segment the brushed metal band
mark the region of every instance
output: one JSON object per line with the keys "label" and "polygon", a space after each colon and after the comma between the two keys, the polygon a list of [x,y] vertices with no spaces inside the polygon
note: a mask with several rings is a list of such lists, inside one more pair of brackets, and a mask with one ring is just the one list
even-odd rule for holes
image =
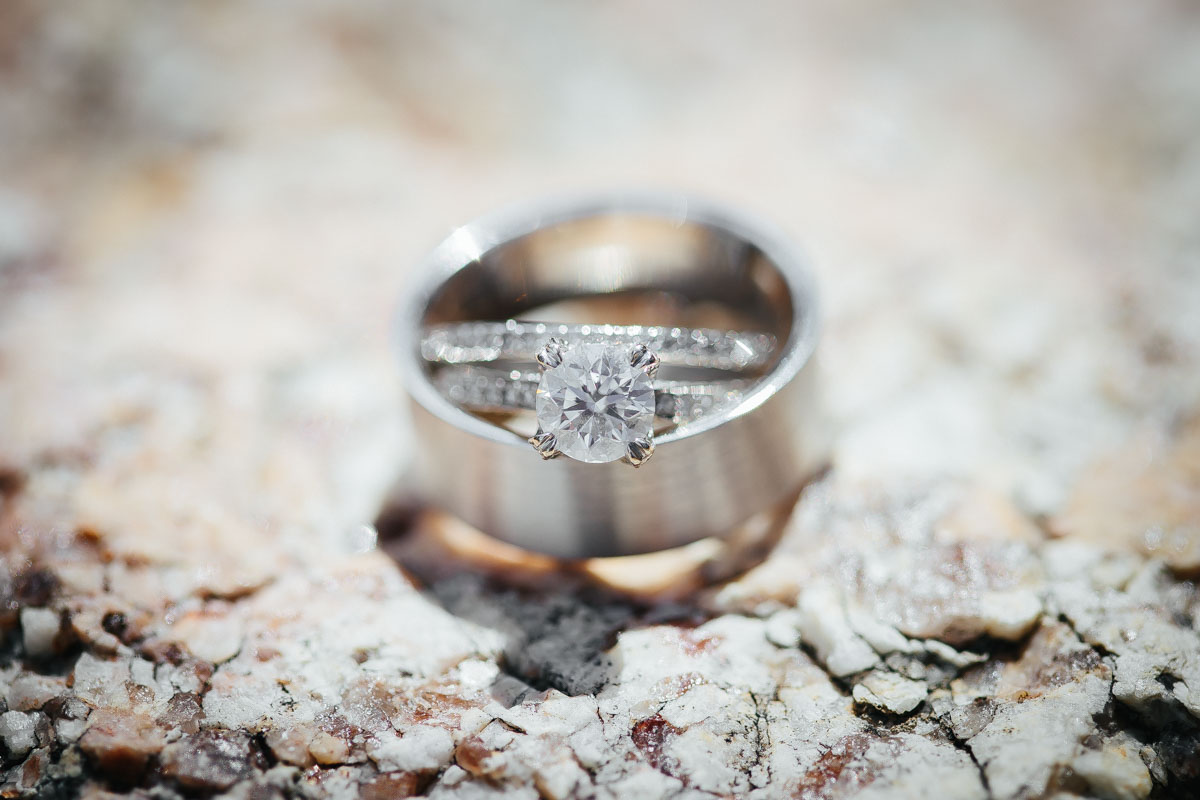
{"label": "brushed metal band", "polygon": [[[413,475],[424,498],[482,531],[523,548],[566,558],[630,555],[679,546],[703,538],[724,536],[759,512],[769,510],[791,495],[823,461],[824,441],[816,396],[813,358],[818,334],[818,310],[812,278],[800,254],[775,231],[721,208],[673,195],[638,195],[552,203],[491,215],[456,230],[427,258],[398,315],[396,332],[403,380],[409,396],[416,444]],[[619,298],[638,293],[666,293],[684,300],[689,308],[717,308],[737,318],[737,326],[767,333],[779,342],[765,371],[746,388],[737,401],[657,436],[654,458],[635,470],[625,463],[585,463],[562,458],[544,462],[522,436],[457,406],[434,385],[434,366],[421,354],[423,332],[434,326],[532,316],[540,306],[583,298]]]}

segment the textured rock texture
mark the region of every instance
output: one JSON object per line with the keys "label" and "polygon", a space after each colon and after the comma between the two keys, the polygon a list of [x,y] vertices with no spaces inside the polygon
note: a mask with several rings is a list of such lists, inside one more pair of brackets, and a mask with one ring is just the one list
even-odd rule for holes
{"label": "textured rock texture", "polygon": [[[0,5],[0,792],[4,797],[455,798],[851,798],[1193,797],[1200,795],[1200,244],[1200,20],[1190,3],[622,4],[47,4],[21,0]],[[823,366],[833,448],[829,468],[783,517],[773,548],[732,575],[702,542],[681,584],[629,593],[612,588],[634,565],[558,565],[506,553],[484,566],[462,554],[468,531],[395,498],[410,451],[386,334],[392,303],[416,260],[454,224],[512,198],[614,184],[679,186],[757,209],[808,244],[826,297]]]}

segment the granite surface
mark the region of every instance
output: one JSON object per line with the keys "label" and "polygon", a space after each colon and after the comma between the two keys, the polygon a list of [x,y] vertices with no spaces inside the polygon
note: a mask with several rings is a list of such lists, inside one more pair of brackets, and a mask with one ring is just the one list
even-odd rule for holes
{"label": "granite surface", "polygon": [[[2,797],[363,797],[1144,798],[1200,795],[1200,15],[1186,2],[716,4],[356,3],[16,3],[0,5],[0,789]],[[403,498],[409,438],[387,332],[393,302],[419,258],[453,226],[508,200],[615,185],[675,187],[743,205],[782,226],[813,254],[824,296],[823,380],[833,445],[829,468],[779,520],[778,541],[742,570],[697,546],[695,568],[673,587],[612,588],[630,565],[565,566],[509,553],[484,566],[462,554],[473,533]]]}

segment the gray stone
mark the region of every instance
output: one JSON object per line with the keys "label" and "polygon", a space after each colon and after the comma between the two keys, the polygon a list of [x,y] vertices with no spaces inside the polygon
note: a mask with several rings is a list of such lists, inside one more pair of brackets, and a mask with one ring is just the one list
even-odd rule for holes
{"label": "gray stone", "polygon": [[162,754],[162,771],[164,775],[187,789],[200,790],[225,790],[240,780],[250,777],[256,769],[262,769],[257,757],[252,751],[249,736],[243,733],[230,733],[214,731],[205,731],[186,737],[164,748]]}
{"label": "gray stone", "polygon": [[[1198,246],[1200,83],[1193,15],[1181,4],[874,4],[868,8],[769,3],[629,15],[613,5],[315,3],[280,9],[274,4],[20,4],[3,12],[0,62],[0,576],[2,795],[15,797],[254,798],[528,797],[569,798],[939,798],[1188,796],[1200,780],[1200,593],[1196,588],[1200,358]],[[711,541],[650,563],[562,564],[481,545],[476,533],[406,501],[415,462],[386,321],[420,257],[441,232],[501,198],[593,184],[680,184],[753,207],[811,246],[823,301],[819,375],[832,460],[762,547],[739,562]],[[684,307],[676,287],[619,310],[629,322],[743,324],[710,308]],[[627,252],[597,246],[608,276],[621,278]],[[561,266],[558,253],[516,250],[505,256]],[[712,255],[702,236],[694,253],[662,252],[662,261]],[[642,571],[654,575],[635,592],[613,586]],[[665,564],[695,563],[676,586]],[[529,436],[533,419],[506,421]]]}
{"label": "gray stone", "polygon": [[45,658],[53,654],[55,641],[61,626],[60,615],[52,609],[28,607],[22,609],[20,616],[25,651],[30,657]]}
{"label": "gray stone", "polygon": [[925,699],[928,693],[927,687],[923,682],[910,680],[893,672],[880,670],[874,670],[855,683],[852,693],[855,701],[869,704],[882,711],[895,714],[906,714],[919,706]]}

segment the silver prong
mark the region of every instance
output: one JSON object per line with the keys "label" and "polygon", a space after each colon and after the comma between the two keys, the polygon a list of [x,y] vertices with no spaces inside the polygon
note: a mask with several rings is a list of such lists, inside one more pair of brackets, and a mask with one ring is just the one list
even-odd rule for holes
{"label": "silver prong", "polygon": [[639,438],[628,444],[626,452],[626,460],[635,467],[638,467],[645,463],[653,454],[654,450],[654,444],[651,438]]}
{"label": "silver prong", "polygon": [[642,369],[649,377],[654,378],[657,372],[660,361],[659,357],[654,353],[643,343],[639,343],[632,348],[630,352],[630,363],[633,367]]}
{"label": "silver prong", "polygon": [[543,370],[557,367],[562,361],[565,344],[561,339],[555,338],[550,338],[536,354],[535,359]]}
{"label": "silver prong", "polygon": [[556,437],[551,433],[540,431],[528,439],[529,443],[533,446],[544,459],[551,459],[561,454],[557,447]]}

